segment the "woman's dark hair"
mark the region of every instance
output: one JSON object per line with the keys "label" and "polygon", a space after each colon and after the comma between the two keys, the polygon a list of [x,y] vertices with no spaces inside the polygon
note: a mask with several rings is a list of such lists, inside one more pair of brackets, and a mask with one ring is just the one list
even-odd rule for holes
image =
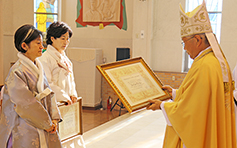
{"label": "woman's dark hair", "polygon": [[37,29],[32,25],[28,24],[22,26],[17,29],[14,36],[14,40],[15,46],[19,52],[26,53],[26,49],[25,51],[21,46],[21,45],[24,41],[28,46],[29,44],[29,43],[37,38],[41,35],[42,35],[42,32]]}
{"label": "woman's dark hair", "polygon": [[72,34],[73,34],[71,29],[66,23],[62,22],[56,22],[52,23],[48,28],[47,31],[46,42],[48,46],[49,44],[52,45],[51,37],[52,37],[56,38],[54,39],[59,38],[64,34],[68,32],[69,34],[69,38],[71,38]]}

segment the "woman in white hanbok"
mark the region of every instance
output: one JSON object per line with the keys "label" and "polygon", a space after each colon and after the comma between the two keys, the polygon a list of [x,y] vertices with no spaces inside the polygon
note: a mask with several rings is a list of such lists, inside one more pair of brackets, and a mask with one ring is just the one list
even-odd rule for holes
{"label": "woman in white hanbok", "polygon": [[56,98],[58,102],[65,102],[70,105],[71,104],[76,102],[77,100],[77,93],[76,91],[74,78],[73,71],[73,67],[71,62],[67,56],[66,57],[65,51],[68,45],[69,45],[70,39],[72,35],[72,31],[68,25],[62,22],[55,22],[51,24],[47,30],[47,49],[39,59],[41,62],[44,68],[44,70],[50,86],[55,93],[56,94]]}
{"label": "woman in white hanbok", "polygon": [[57,124],[62,120],[57,106],[55,96],[49,86],[41,64],[37,58],[41,56],[43,47],[42,44],[42,33],[33,26],[31,25],[23,25],[15,32],[14,39],[15,46],[19,52],[18,53],[18,60],[11,68],[5,81],[3,93],[2,107],[2,111],[0,119],[0,148],[7,148],[11,147],[16,148],[61,148],[62,146],[57,131]]}

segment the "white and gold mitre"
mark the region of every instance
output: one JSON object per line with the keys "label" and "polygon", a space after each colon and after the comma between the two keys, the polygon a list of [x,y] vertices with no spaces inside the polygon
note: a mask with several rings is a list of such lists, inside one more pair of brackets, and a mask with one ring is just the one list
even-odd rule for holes
{"label": "white and gold mitre", "polygon": [[193,10],[193,11],[185,13],[180,3],[180,12],[181,30],[181,37],[189,36],[194,34],[205,33],[212,32],[211,24],[209,18],[208,13],[206,7],[205,1],[203,1],[203,3]]}
{"label": "white and gold mitre", "polygon": [[196,8],[191,12],[189,12],[185,13],[180,3],[180,9],[181,29],[181,37],[189,36],[192,35],[196,34],[205,33],[206,36],[214,53],[220,64],[222,72],[223,80],[225,82],[229,82],[229,75],[231,75],[228,69],[229,69],[228,63],[225,60],[225,58],[221,49],[214,34],[213,34],[210,21],[209,18],[208,12],[207,12],[205,0],[203,0],[203,3]]}

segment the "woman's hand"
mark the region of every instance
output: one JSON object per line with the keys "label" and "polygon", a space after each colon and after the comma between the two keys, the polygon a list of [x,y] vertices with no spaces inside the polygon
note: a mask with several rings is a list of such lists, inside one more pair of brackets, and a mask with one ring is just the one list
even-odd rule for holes
{"label": "woman's hand", "polygon": [[77,97],[73,96],[70,96],[70,98],[72,102],[72,103],[76,103],[77,101]]}
{"label": "woman's hand", "polygon": [[52,133],[56,133],[58,124],[57,120],[52,120],[52,126],[48,129],[46,129],[47,132]]}
{"label": "woman's hand", "polygon": [[52,120],[52,122],[54,126],[54,129],[49,133],[56,133],[58,125],[58,124],[57,120]]}
{"label": "woman's hand", "polygon": [[48,129],[45,130],[45,131],[50,133],[55,130],[55,125],[53,123],[52,126]]}
{"label": "woman's hand", "polygon": [[71,105],[72,103],[71,99],[70,101],[69,99],[66,103],[66,105]]}

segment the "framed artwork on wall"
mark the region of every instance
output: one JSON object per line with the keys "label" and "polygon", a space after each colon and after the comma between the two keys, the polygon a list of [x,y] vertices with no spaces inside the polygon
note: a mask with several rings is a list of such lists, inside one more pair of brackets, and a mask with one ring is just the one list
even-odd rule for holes
{"label": "framed artwork on wall", "polygon": [[76,23],[77,27],[87,27],[87,25],[94,26],[99,26],[100,29],[102,29],[106,26],[110,25],[114,25],[118,27],[120,29],[127,30],[127,21],[125,4],[125,0],[76,0],[78,1],[77,6],[77,16]]}
{"label": "framed artwork on wall", "polygon": [[120,20],[120,12],[121,0],[87,0],[83,0],[83,22],[119,22]]}

